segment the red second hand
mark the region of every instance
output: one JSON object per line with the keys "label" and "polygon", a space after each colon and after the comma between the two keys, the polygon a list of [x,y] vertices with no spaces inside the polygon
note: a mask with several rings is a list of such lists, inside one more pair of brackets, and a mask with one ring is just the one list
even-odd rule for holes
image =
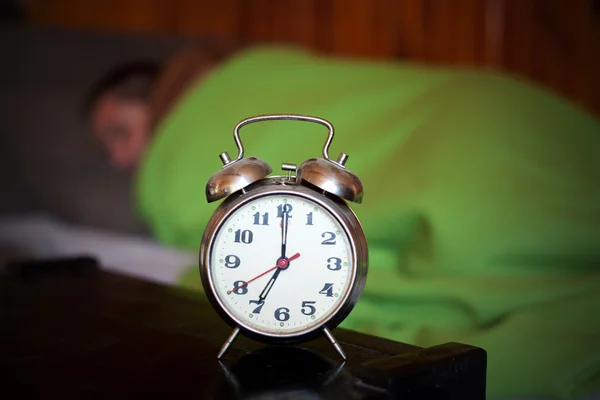
{"label": "red second hand", "polygon": [[274,270],[278,268],[286,268],[289,264],[289,262],[296,259],[300,257],[300,253],[297,253],[287,259],[281,258],[283,259],[278,260],[277,265],[274,267],[266,271],[251,279],[245,283],[235,287],[231,290],[227,291],[228,295],[237,290],[246,286],[250,283],[257,279]]}
{"label": "red second hand", "polygon": [[297,253],[287,259],[287,263],[300,257],[300,253]]}

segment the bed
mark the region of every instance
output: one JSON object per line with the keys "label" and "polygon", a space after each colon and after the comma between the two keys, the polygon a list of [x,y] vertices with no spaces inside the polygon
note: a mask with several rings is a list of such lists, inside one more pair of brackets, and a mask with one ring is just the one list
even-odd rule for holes
{"label": "bed", "polygon": [[[172,282],[178,270],[194,263],[195,255],[164,248],[152,241],[133,209],[131,197],[132,174],[117,172],[110,168],[87,134],[81,103],[88,87],[105,69],[134,57],[160,60],[198,40],[94,34],[82,33],[75,35],[68,29],[4,25],[0,32],[0,44],[5,52],[0,68],[2,117],[0,127],[0,262],[17,257],[59,257],[85,253],[95,255],[105,265],[117,266],[122,272],[164,282]],[[139,271],[141,256],[145,263],[163,259],[163,269]]]}
{"label": "bed", "polygon": [[414,0],[397,2],[385,1],[296,0],[285,2],[259,0],[144,2],[143,6],[134,0],[115,3],[63,0],[35,1],[9,3],[0,11],[9,21],[1,27],[0,38],[6,62],[0,64],[2,120],[0,142],[0,213],[11,216],[23,214],[45,219],[45,224],[69,224],[147,238],[147,231],[134,212],[130,199],[131,175],[116,172],[108,168],[99,152],[84,132],[86,128],[79,110],[86,89],[107,68],[132,58],[162,60],[189,46],[225,47],[235,43],[289,43],[327,54],[375,60],[408,60],[425,64],[471,66],[504,70],[527,78],[556,91],[595,114],[600,113],[600,80],[597,75],[600,65],[600,9],[596,0],[572,2],[526,0],[517,2],[457,0],[453,2]]}
{"label": "bed", "polygon": [[[83,7],[72,1],[32,2],[29,17],[33,24],[17,23],[1,27],[0,40],[7,62],[0,65],[2,119],[0,127],[0,261],[24,257],[58,257],[86,254],[97,256],[105,267],[117,272],[164,283],[173,283],[182,271],[196,262],[197,253],[164,247],[153,240],[133,209],[130,190],[134,176],[111,169],[85,132],[86,128],[80,107],[85,90],[107,67],[132,58],[165,59],[179,50],[192,46],[224,46],[239,40],[298,43],[324,53],[380,59],[409,59],[418,62],[499,68],[522,74],[563,94],[592,112],[598,112],[598,44],[593,40],[597,32],[597,2],[581,2],[567,23],[558,17],[563,9],[558,1],[540,11],[541,2],[529,1],[520,6],[508,6],[502,1],[460,1],[454,10],[435,2],[405,2],[398,6],[382,1],[370,8],[366,2],[354,1],[344,8],[339,1],[292,3],[287,9],[270,2],[258,2],[228,1],[208,9],[210,17],[193,18],[199,13],[194,2],[175,2],[177,11],[164,22],[165,9],[156,2],[142,14],[127,11],[136,9],[134,2],[122,2],[121,19],[116,20],[100,5]],[[301,19],[288,27],[280,18],[291,13]],[[452,46],[441,46],[444,40],[452,41]],[[396,11],[382,14],[386,6]],[[531,52],[538,49],[537,59]]]}

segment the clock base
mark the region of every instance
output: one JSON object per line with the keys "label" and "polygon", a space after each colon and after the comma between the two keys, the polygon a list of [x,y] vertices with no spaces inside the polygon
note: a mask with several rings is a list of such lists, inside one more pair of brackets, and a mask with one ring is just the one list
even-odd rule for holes
{"label": "clock base", "polygon": [[[217,356],[220,360],[227,351],[233,342],[240,332],[240,328],[236,327],[227,339],[221,348]],[[336,351],[344,361],[347,358],[341,347],[331,332],[327,327],[323,329],[324,334],[329,340]]]}

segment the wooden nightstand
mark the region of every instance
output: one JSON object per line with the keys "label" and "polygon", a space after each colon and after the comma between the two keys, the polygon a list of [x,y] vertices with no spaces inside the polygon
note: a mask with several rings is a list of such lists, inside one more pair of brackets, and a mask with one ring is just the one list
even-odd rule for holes
{"label": "wooden nightstand", "polygon": [[335,334],[349,357],[343,364],[325,337],[298,347],[270,347],[239,337],[221,362],[216,359],[217,352],[232,329],[221,321],[211,307],[195,294],[102,271],[93,258],[84,258],[23,263],[9,265],[0,280],[3,303],[0,313],[0,369],[3,377],[2,391],[8,398],[105,397],[161,396],[222,399],[231,398],[249,398],[448,399],[485,399],[486,354],[483,349],[455,343],[428,348],[421,348],[336,328]]}

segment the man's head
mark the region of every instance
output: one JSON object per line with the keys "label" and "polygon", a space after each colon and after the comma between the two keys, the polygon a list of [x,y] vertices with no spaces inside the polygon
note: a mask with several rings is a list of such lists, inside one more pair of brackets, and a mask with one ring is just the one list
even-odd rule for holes
{"label": "man's head", "polygon": [[86,102],[85,108],[94,138],[102,145],[111,163],[118,168],[131,168],[135,166],[142,156],[150,136],[152,116],[150,106],[150,97],[154,83],[158,75],[160,68],[158,64],[150,62],[133,62],[115,68],[96,83],[89,95]]}

